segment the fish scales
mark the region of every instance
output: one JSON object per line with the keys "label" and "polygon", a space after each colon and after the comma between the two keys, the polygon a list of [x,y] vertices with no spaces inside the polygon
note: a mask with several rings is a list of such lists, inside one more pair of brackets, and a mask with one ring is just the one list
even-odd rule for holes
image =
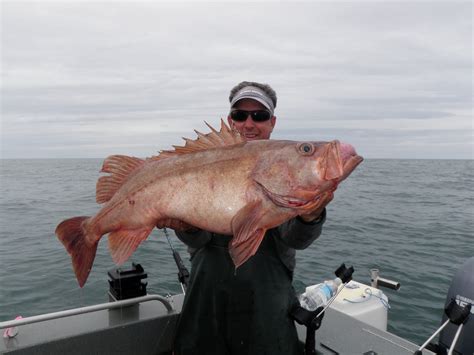
{"label": "fish scales", "polygon": [[100,178],[97,184],[97,201],[105,204],[95,216],[70,218],[60,223],[56,229],[56,234],[71,255],[73,267],[80,286],[84,285],[92,266],[98,242],[104,234],[109,234],[109,247],[114,261],[119,264],[127,260],[142,241],[146,239],[156,225],[173,226],[176,222],[222,234],[235,235],[228,250],[237,268],[255,253],[267,229],[272,228],[295,216],[313,210],[325,193],[332,193],[340,182],[348,176],[362,160],[351,145],[334,142],[302,142],[275,140],[265,140],[245,142],[222,121],[220,133],[211,128],[212,132],[206,135],[199,133],[196,140],[186,139],[186,145],[145,160],[127,156],[111,156],[105,160],[102,171],[109,174]]}
{"label": "fish scales", "polygon": [[[126,227],[145,224],[152,224],[161,218],[176,218],[186,222],[203,228],[207,227],[218,233],[231,233],[230,226],[230,219],[227,228],[222,228],[222,220],[230,216],[222,216],[210,222],[206,219],[212,218],[223,210],[220,206],[231,201],[229,207],[236,206],[240,201],[241,205],[245,200],[235,201],[235,197],[241,196],[242,189],[244,189],[245,176],[242,169],[234,169],[235,163],[244,167],[246,159],[249,170],[252,163],[249,158],[230,157],[226,159],[215,159],[213,152],[198,152],[193,159],[168,158],[170,161],[160,161],[152,162],[145,166],[133,179],[128,181],[128,186],[124,186],[124,190],[118,192],[100,214],[89,223],[94,224],[100,223],[103,230],[113,230],[119,222]],[[148,207],[154,212],[153,216],[144,212],[143,207]],[[207,208],[195,208],[200,206],[207,206]],[[131,200],[136,202],[131,204]],[[175,165],[179,166],[173,169]]]}

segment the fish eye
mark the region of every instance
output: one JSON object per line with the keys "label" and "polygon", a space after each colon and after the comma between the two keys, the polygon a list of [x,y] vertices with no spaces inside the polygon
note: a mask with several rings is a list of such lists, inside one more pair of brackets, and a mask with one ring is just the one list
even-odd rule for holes
{"label": "fish eye", "polygon": [[301,155],[311,155],[313,154],[315,149],[314,148],[313,144],[305,142],[298,145],[297,149]]}

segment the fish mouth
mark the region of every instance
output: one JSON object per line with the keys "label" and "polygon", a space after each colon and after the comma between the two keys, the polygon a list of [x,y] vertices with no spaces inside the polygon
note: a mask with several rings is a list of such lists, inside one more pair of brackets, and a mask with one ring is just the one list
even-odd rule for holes
{"label": "fish mouth", "polygon": [[338,183],[346,179],[359,164],[363,161],[363,157],[359,156],[352,145],[335,140],[328,143],[326,150],[323,155],[320,165],[322,171],[324,180],[329,181],[335,181]]}
{"label": "fish mouth", "polygon": [[356,154],[350,157],[344,162],[343,171],[343,175],[338,179],[338,183],[346,179],[364,159],[363,157]]}

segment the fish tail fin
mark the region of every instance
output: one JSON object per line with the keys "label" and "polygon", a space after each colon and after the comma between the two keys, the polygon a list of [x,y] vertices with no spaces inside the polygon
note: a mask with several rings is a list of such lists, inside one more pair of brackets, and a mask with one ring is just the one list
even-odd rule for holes
{"label": "fish tail fin", "polygon": [[63,244],[70,255],[71,255],[73,268],[80,287],[83,287],[89,275],[96,253],[98,242],[91,244],[88,240],[84,226],[84,222],[90,219],[90,217],[81,216],[65,220],[58,225],[55,232],[58,238]]}

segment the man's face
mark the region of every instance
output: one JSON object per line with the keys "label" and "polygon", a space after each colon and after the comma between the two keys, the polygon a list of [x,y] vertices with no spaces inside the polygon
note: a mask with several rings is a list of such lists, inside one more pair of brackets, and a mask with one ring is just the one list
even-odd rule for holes
{"label": "man's face", "polygon": [[[276,121],[276,117],[272,116],[269,120],[261,122],[255,122],[249,115],[245,121],[239,122],[234,120],[228,115],[228,122],[231,127],[235,129],[248,141],[252,140],[269,139]],[[250,99],[242,99],[235,104],[232,109],[235,110],[255,111],[260,110],[267,110],[264,105],[257,101]]]}

